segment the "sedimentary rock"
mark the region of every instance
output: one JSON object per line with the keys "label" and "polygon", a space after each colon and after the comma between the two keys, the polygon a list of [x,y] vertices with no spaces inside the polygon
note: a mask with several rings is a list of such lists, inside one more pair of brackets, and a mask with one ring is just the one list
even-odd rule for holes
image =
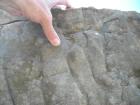
{"label": "sedimentary rock", "polygon": [[54,19],[53,23],[61,39],[62,43],[60,47],[55,47],[51,46],[45,37],[43,32],[40,26],[25,19],[24,18],[14,17],[3,11],[0,11],[0,105],[140,105],[140,14],[135,12],[127,12],[103,9],[99,10],[92,8],[81,8],[77,9],[64,11],[58,10],[53,10]]}

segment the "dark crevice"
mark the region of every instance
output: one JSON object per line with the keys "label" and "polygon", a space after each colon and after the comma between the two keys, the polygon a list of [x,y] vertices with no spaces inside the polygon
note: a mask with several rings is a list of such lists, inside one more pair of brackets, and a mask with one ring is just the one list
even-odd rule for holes
{"label": "dark crevice", "polygon": [[89,40],[88,36],[86,32],[83,32],[84,37],[85,35],[86,41],[86,46],[87,48],[89,44],[88,41]]}
{"label": "dark crevice", "polygon": [[105,59],[105,63],[106,71],[110,72],[111,70],[110,71],[109,66],[107,62],[108,52],[108,42],[106,38],[105,34],[103,34],[104,36],[104,42],[105,40],[104,47],[104,51]]}
{"label": "dark crevice", "polygon": [[137,88],[140,89],[140,84],[137,84]]}
{"label": "dark crevice", "polygon": [[109,19],[104,22],[105,23],[111,22],[116,20],[120,20],[119,19],[118,17],[114,17],[113,19],[113,17]]}
{"label": "dark crevice", "polygon": [[90,105],[90,101],[89,96],[87,93],[86,96],[87,105]]}
{"label": "dark crevice", "polygon": [[109,23],[117,20],[120,20],[120,17],[117,16],[117,14],[113,14],[113,15],[109,17],[106,19],[104,19],[103,26],[102,26],[100,31],[102,34],[107,33],[112,33],[108,30],[109,24]]}
{"label": "dark crevice", "polygon": [[134,69],[134,76],[138,78],[140,77],[140,69]]}
{"label": "dark crevice", "polygon": [[3,26],[0,26],[0,37],[2,32]]}
{"label": "dark crevice", "polygon": [[123,93],[124,89],[124,86],[122,86],[121,98],[122,101],[126,101],[124,99],[124,91]]}
{"label": "dark crevice", "polygon": [[110,16],[104,19],[104,23],[112,22],[113,21],[120,20],[122,16],[123,18],[124,14],[124,13],[119,11],[117,12],[118,11],[115,12]]}
{"label": "dark crevice", "polygon": [[0,26],[3,26],[15,23],[22,22],[26,22],[28,20],[14,20],[12,21],[0,24]]}

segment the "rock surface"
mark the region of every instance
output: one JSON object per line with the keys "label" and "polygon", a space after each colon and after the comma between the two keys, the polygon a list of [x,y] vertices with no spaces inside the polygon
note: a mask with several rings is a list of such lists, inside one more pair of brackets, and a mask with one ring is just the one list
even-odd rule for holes
{"label": "rock surface", "polygon": [[39,25],[23,19],[11,16],[4,11],[0,11],[0,105],[140,105],[140,14],[133,12],[126,12],[111,10],[97,10],[93,8],[83,8],[79,9],[66,11],[56,10],[53,11],[54,19],[54,26],[62,41],[62,45],[56,48],[51,46],[43,35],[43,31]]}

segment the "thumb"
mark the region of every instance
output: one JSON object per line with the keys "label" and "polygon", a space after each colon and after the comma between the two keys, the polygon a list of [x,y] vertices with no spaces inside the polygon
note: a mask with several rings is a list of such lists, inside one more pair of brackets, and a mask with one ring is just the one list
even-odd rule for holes
{"label": "thumb", "polygon": [[61,43],[59,38],[56,32],[53,27],[52,22],[52,15],[49,8],[47,8],[47,10],[43,12],[43,16],[42,14],[40,23],[44,31],[45,35],[48,39],[50,43],[54,46],[59,46],[60,44]]}

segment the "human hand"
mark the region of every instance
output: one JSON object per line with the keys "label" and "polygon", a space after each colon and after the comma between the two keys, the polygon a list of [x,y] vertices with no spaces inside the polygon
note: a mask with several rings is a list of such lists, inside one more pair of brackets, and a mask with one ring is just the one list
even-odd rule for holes
{"label": "human hand", "polygon": [[32,21],[37,23],[41,24],[42,27],[44,31],[45,35],[48,39],[50,43],[54,46],[59,46],[60,44],[60,40],[56,32],[53,27],[52,22],[52,15],[50,9],[58,5],[63,5],[67,7],[71,7],[68,0],[8,0],[10,1],[6,0],[1,0],[3,1],[5,1],[3,2],[8,1],[8,3],[9,3],[11,7],[9,11],[6,7],[5,7],[8,11],[13,12],[13,13],[18,15],[22,15],[26,17]]}

